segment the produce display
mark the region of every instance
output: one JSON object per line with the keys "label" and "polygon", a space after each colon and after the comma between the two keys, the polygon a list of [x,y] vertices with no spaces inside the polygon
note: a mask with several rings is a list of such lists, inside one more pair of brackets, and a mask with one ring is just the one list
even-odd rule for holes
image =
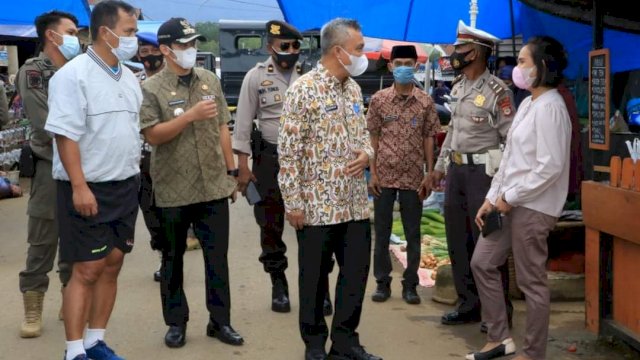
{"label": "produce display", "polygon": [[[421,221],[421,232],[422,236],[421,243],[421,256],[420,267],[433,270],[431,277],[435,279],[438,267],[450,263],[447,245],[444,218],[437,209],[428,209],[423,211]],[[401,220],[400,218],[393,220],[392,227],[392,233],[405,241],[405,235]],[[402,251],[406,251],[406,247],[404,244],[401,248]]]}

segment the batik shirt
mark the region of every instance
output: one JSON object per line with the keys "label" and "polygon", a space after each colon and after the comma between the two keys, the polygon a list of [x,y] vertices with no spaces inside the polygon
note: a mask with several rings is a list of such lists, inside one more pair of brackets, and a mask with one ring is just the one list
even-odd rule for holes
{"label": "batik shirt", "polygon": [[367,184],[364,175],[355,177],[346,174],[347,164],[357,158],[355,150],[363,150],[372,160],[373,152],[363,110],[363,102],[360,86],[350,77],[342,83],[320,64],[316,68],[299,78],[286,92],[279,133],[278,146],[280,169],[278,179],[287,212],[302,210],[305,216],[305,225],[313,226],[338,224],[345,222],[369,219]]}

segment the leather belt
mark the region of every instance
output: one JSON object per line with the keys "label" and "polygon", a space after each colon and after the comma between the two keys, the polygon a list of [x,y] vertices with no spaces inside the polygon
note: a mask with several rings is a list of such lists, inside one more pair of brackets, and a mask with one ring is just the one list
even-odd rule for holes
{"label": "leather belt", "polygon": [[458,165],[464,165],[471,164],[469,165],[480,164],[486,164],[487,157],[486,153],[478,154],[464,153],[460,153],[452,150],[450,157],[452,162]]}

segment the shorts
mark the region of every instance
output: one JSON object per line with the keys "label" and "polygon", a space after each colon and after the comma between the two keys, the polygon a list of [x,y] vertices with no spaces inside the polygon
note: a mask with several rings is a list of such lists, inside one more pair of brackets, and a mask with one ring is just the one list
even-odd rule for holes
{"label": "shorts", "polygon": [[138,212],[138,192],[141,178],[137,175],[124,180],[95,183],[87,183],[96,199],[98,206],[98,212],[96,216],[90,217],[84,217],[75,210],[72,198],[73,192],[69,181],[57,181],[57,210],[59,227],[60,247],[60,260],[67,262],[80,262],[98,260],[107,256],[114,248],[118,248],[124,253],[129,253],[133,249],[134,241],[135,224]]}

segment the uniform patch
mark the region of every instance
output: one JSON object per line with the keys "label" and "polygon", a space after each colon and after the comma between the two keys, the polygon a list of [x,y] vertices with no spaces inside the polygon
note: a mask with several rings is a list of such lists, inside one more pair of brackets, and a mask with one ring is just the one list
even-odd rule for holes
{"label": "uniform patch", "polygon": [[476,107],[481,107],[483,106],[486,99],[482,94],[478,94],[474,100],[474,105],[478,106]]}
{"label": "uniform patch", "polygon": [[261,99],[261,103],[264,104],[266,104],[267,101],[266,97],[262,97]]}
{"label": "uniform patch", "polygon": [[179,100],[173,100],[168,102],[169,107],[170,106],[174,106],[182,104],[186,103],[185,102],[184,98]]}
{"label": "uniform patch", "polygon": [[27,87],[30,89],[42,89],[43,87],[44,80],[41,72],[36,70],[28,70],[26,71],[27,81]]}
{"label": "uniform patch", "polygon": [[273,85],[273,82],[269,80],[265,80],[261,82],[260,86],[263,86],[264,87]]}
{"label": "uniform patch", "polygon": [[184,109],[180,108],[176,108],[173,113],[175,117],[177,117],[183,114],[184,114]]}
{"label": "uniform patch", "polygon": [[275,94],[274,97],[274,101],[276,102],[280,102],[282,101],[281,96],[280,94]]}
{"label": "uniform patch", "polygon": [[507,96],[502,99],[498,104],[504,116],[509,116],[513,114],[513,109],[512,104],[509,97]]}
{"label": "uniform patch", "polygon": [[209,88],[207,84],[204,84],[201,86],[202,90],[208,90]]}

